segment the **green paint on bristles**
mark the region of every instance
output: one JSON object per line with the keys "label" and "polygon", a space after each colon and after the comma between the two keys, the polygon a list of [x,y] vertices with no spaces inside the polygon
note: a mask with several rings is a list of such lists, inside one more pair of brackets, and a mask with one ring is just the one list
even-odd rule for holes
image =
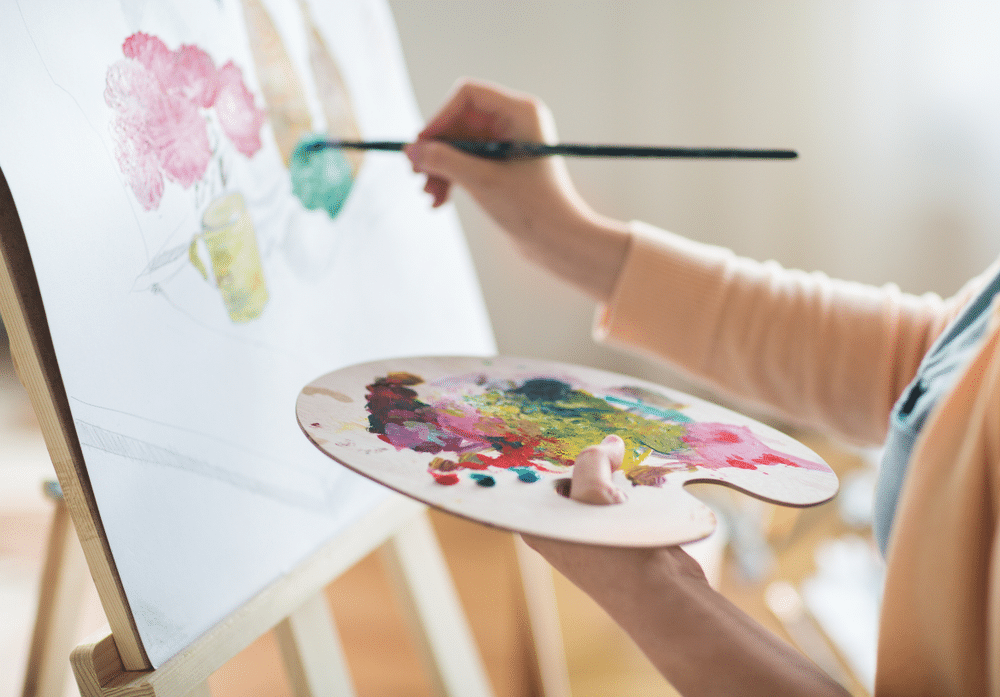
{"label": "green paint on bristles", "polygon": [[292,191],[305,208],[312,210],[324,210],[331,218],[335,218],[340,211],[352,188],[354,177],[350,161],[341,150],[334,148],[317,149],[315,144],[325,142],[325,136],[313,135],[302,139],[292,153],[289,163],[289,172],[292,184]]}

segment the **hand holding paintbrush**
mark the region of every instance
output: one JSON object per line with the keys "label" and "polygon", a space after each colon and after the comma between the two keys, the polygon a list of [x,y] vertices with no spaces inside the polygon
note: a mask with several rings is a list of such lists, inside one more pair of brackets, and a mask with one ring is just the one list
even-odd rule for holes
{"label": "hand holding paintbrush", "polygon": [[556,142],[555,123],[547,107],[534,97],[479,82],[463,82],[405,152],[412,162],[414,171],[428,175],[425,189],[438,207],[448,200],[452,184],[461,184],[476,201],[514,240],[528,256],[600,301],[607,298],[628,247],[628,234],[625,224],[597,214],[574,189],[563,158],[544,157],[500,162],[467,154],[441,141],[486,141],[548,143]]}
{"label": "hand holding paintbrush", "polygon": [[625,255],[629,239],[626,225],[596,213],[576,192],[562,158],[547,155],[566,154],[577,156],[790,159],[797,156],[794,151],[721,148],[672,148],[580,145],[547,145],[557,142],[554,121],[548,109],[537,98],[488,84],[469,81],[460,85],[412,144],[393,142],[371,143],[319,142],[316,147],[361,147],[369,149],[404,150],[416,171],[427,175],[426,189],[438,207],[447,201],[453,183],[463,186],[481,207],[509,234],[528,256],[597,300],[607,300]]}
{"label": "hand holding paintbrush", "polygon": [[[798,156],[795,151],[779,149],[757,149],[710,147],[643,146],[587,144],[551,144],[521,141],[442,140],[441,141],[466,153],[487,159],[503,161],[530,159],[551,156],[626,158],[732,159],[794,159]],[[369,141],[328,140],[314,142],[306,147],[311,151],[329,148],[356,150],[397,151],[405,150],[409,143],[402,141]]]}

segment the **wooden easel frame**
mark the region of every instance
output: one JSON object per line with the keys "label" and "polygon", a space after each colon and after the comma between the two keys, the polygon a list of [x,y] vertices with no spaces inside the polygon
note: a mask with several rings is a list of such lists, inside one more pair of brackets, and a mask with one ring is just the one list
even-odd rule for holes
{"label": "wooden easel frame", "polygon": [[383,553],[399,570],[398,586],[409,598],[408,606],[422,631],[425,663],[440,694],[489,695],[490,690],[462,614],[454,594],[423,505],[403,499],[392,499],[369,513],[357,526],[331,540],[287,576],[280,578],[181,653],[155,670],[127,671],[118,652],[113,634],[97,636],[74,650],[71,661],[83,695],[149,695],[180,697],[196,692],[216,669],[274,626],[295,695],[344,694],[350,684],[322,594],[324,586],[380,545]]}
{"label": "wooden easel frame", "polygon": [[86,563],[61,493],[51,491],[58,488],[46,486],[46,493],[53,501],[53,512],[45,552],[45,558],[39,585],[38,601],[22,689],[22,697],[63,697],[69,666],[66,660],[78,638],[76,632],[82,609],[83,598],[87,595],[88,584]]}
{"label": "wooden easel frame", "polygon": [[129,668],[137,670],[150,665],[142,646],[116,570],[88,477],[48,327],[44,307],[27,244],[7,181],[0,169],[0,310],[8,335],[14,368],[29,397],[40,426],[70,514],[113,632],[120,640],[119,649]]}
{"label": "wooden easel frame", "polygon": [[[111,628],[77,648],[70,659],[83,697],[138,695],[209,695],[207,680],[210,674],[265,632],[275,628],[295,697],[353,693],[351,684],[323,593],[325,586],[368,553],[379,548],[416,630],[428,674],[440,694],[491,695],[490,686],[423,504],[395,497],[373,510],[351,528],[326,543],[289,574],[278,579],[172,659],[154,670],[142,645],[95,502],[58,365],[30,253],[7,181],[0,169],[0,311],[8,334],[14,367],[31,400],[73,524]],[[541,691],[551,696],[569,692],[551,585],[548,569],[526,554],[519,554],[528,616],[528,638],[537,660],[535,673]]]}

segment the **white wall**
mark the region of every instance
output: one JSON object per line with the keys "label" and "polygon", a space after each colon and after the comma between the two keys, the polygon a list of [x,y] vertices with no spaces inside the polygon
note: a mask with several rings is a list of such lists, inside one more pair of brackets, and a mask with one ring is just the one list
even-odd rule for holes
{"label": "white wall", "polygon": [[[839,0],[666,0],[597,2],[560,0],[391,0],[418,100],[426,116],[434,112],[457,77],[467,75],[490,79],[542,96],[555,113],[562,140],[797,148],[802,157],[796,162],[703,162],[573,161],[570,166],[581,192],[602,212],[623,218],[637,218],[759,258],[774,258],[784,264],[872,283],[896,281],[907,291],[950,293],[1000,252],[1000,138],[994,133],[1000,111],[1000,10],[993,1]],[[502,352],[589,363],[684,387],[665,368],[593,345],[589,337],[592,304],[524,262],[509,248],[500,232],[460,195],[458,208],[469,237]]]}

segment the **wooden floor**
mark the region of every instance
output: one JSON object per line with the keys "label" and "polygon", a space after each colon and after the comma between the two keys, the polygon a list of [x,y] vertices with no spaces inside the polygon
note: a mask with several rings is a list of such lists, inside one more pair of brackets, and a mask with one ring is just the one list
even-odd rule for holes
{"label": "wooden floor", "polygon": [[[24,395],[0,353],[0,693],[0,697],[19,695],[38,578],[52,504],[41,493],[41,482],[53,475]],[[538,695],[525,652],[524,623],[516,602],[517,579],[511,535],[436,513],[433,519],[497,696]],[[370,556],[330,586],[328,594],[359,695],[428,695],[428,685],[377,559]],[[581,592],[557,575],[555,579],[572,695],[676,695],[623,633]],[[739,564],[728,562],[722,566],[718,584],[722,591],[759,620],[784,636],[784,629],[764,604],[764,587],[774,577],[798,581],[813,571],[813,551],[819,543],[848,530],[832,505],[795,513],[758,504],[754,512],[777,554],[777,565],[764,576],[749,583],[741,577]],[[217,672],[210,681],[214,697],[245,695],[289,695],[272,635],[265,635]],[[82,639],[104,623],[95,591],[81,600],[85,608],[78,632]],[[855,460],[819,442],[811,444],[843,473],[859,466]],[[847,685],[857,696],[866,694],[853,680]],[[78,694],[69,680],[66,695]]]}

